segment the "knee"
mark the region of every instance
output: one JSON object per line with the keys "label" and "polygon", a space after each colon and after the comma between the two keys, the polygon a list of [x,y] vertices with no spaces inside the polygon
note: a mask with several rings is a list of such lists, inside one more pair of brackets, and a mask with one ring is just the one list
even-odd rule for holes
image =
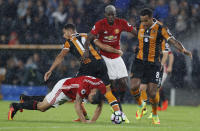
{"label": "knee", "polygon": [[48,109],[43,108],[38,108],[38,110],[42,111],[40,112],[44,112]]}
{"label": "knee", "polygon": [[132,91],[138,90],[140,86],[140,81],[136,80],[132,80],[131,82],[131,86],[130,86]]}
{"label": "knee", "polygon": [[149,91],[148,94],[151,99],[154,99],[156,96],[157,90],[152,89],[152,90]]}

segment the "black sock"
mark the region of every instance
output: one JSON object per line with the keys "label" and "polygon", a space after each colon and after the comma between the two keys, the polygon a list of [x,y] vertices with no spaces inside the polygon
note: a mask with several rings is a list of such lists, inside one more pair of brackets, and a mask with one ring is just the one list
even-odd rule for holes
{"label": "black sock", "polygon": [[23,100],[26,101],[40,101],[38,102],[44,101],[42,100],[46,97],[44,96],[29,96],[23,95]]}
{"label": "black sock", "polygon": [[35,101],[29,101],[22,103],[18,103],[17,106],[18,109],[24,109],[33,110],[37,110],[37,103],[39,102]]}

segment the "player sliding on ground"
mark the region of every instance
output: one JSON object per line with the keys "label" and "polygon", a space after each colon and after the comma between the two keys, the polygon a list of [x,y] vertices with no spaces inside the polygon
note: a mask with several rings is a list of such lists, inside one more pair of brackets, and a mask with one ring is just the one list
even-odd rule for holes
{"label": "player sliding on ground", "polygon": [[[91,123],[95,122],[98,118],[100,116],[103,104],[103,95],[105,95],[108,90],[107,89],[103,82],[99,79],[94,77],[88,76],[80,76],[82,77],[68,78],[62,79],[59,81],[57,83],[54,87],[52,91],[44,98],[42,102],[36,101],[34,100],[26,101],[23,103],[11,103],[9,112],[8,113],[8,120],[13,120],[14,117],[18,110],[22,109],[33,110],[38,110],[42,112],[44,112],[52,107],[56,107],[66,102],[66,101],[70,101],[75,100],[75,108],[76,112],[80,119],[82,123]],[[90,103],[94,104],[98,104],[91,120],[86,120],[81,107],[81,102],[82,104],[83,99],[87,99]],[[114,113],[117,117],[118,116],[114,122],[120,124],[122,121],[123,112],[118,111]]]}

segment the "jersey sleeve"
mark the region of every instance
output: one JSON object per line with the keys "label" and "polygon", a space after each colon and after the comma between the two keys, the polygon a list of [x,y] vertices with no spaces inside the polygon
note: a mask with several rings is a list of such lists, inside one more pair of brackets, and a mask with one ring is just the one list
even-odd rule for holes
{"label": "jersey sleeve", "polygon": [[100,30],[101,26],[100,28],[101,24],[100,22],[96,22],[96,23],[93,27],[90,33],[94,35],[95,35],[99,34]]}
{"label": "jersey sleeve", "polygon": [[69,49],[70,47],[70,45],[68,41],[67,40],[63,46],[63,49]]}
{"label": "jersey sleeve", "polygon": [[162,36],[168,41],[172,36],[172,35],[169,30],[168,28],[164,27],[162,27]]}
{"label": "jersey sleeve", "polygon": [[133,26],[130,24],[125,20],[121,19],[121,26],[123,31],[131,32],[133,30]]}

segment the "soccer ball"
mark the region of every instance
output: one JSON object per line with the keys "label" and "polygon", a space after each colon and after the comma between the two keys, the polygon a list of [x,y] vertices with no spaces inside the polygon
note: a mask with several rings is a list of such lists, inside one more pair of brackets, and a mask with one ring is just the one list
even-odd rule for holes
{"label": "soccer ball", "polygon": [[121,124],[123,120],[122,116],[122,112],[121,111],[118,111],[114,112],[111,116],[111,120],[113,124]]}

